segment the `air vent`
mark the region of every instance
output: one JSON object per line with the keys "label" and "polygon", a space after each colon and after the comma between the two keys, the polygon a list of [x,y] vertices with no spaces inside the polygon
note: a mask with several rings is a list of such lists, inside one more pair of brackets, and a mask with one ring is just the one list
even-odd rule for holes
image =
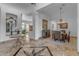
{"label": "air vent", "polygon": [[36,5],[36,3],[31,3],[31,5]]}
{"label": "air vent", "polygon": [[36,3],[30,3],[31,5],[36,6]]}

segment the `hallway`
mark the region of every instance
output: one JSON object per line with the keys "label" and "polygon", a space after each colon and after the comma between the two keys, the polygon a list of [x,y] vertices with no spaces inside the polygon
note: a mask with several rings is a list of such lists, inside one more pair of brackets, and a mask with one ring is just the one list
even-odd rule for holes
{"label": "hallway", "polygon": [[77,56],[79,55],[78,51],[79,46],[77,45],[79,45],[78,36],[77,27],[79,23],[77,25],[77,19],[78,21],[77,16],[78,16],[77,13],[78,13],[77,10],[79,5],[76,3],[0,3],[0,56],[31,56]]}

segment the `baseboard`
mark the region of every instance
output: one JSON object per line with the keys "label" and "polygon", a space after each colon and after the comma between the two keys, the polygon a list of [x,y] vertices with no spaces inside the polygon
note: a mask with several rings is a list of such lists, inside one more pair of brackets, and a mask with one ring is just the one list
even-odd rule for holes
{"label": "baseboard", "polygon": [[17,39],[13,39],[11,40],[1,41],[0,44],[7,43],[5,42],[10,42],[15,40]]}
{"label": "baseboard", "polygon": [[72,38],[77,38],[77,36],[69,36]]}

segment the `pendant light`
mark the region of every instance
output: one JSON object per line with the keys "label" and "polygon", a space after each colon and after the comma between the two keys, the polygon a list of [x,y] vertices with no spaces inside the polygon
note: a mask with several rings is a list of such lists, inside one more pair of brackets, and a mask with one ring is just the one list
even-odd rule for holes
{"label": "pendant light", "polygon": [[63,22],[62,16],[62,12],[63,8],[65,5],[66,4],[62,4],[60,8],[60,17],[59,21],[62,22]]}

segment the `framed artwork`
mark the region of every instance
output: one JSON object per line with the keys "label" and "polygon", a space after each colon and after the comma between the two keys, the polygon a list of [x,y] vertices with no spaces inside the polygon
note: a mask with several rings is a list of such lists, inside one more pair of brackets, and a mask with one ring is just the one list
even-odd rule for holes
{"label": "framed artwork", "polygon": [[6,31],[7,35],[12,35],[13,33],[13,31],[14,33],[16,29],[15,29],[17,25],[17,16],[13,14],[7,13],[6,14]]}
{"label": "framed artwork", "polygon": [[48,20],[44,19],[43,19],[42,23],[42,27],[44,30],[48,29]]}
{"label": "framed artwork", "polygon": [[59,24],[60,28],[61,29],[67,29],[68,27],[68,23],[61,23]]}
{"label": "framed artwork", "polygon": [[31,25],[29,25],[29,31],[32,31],[33,30],[33,26]]}

